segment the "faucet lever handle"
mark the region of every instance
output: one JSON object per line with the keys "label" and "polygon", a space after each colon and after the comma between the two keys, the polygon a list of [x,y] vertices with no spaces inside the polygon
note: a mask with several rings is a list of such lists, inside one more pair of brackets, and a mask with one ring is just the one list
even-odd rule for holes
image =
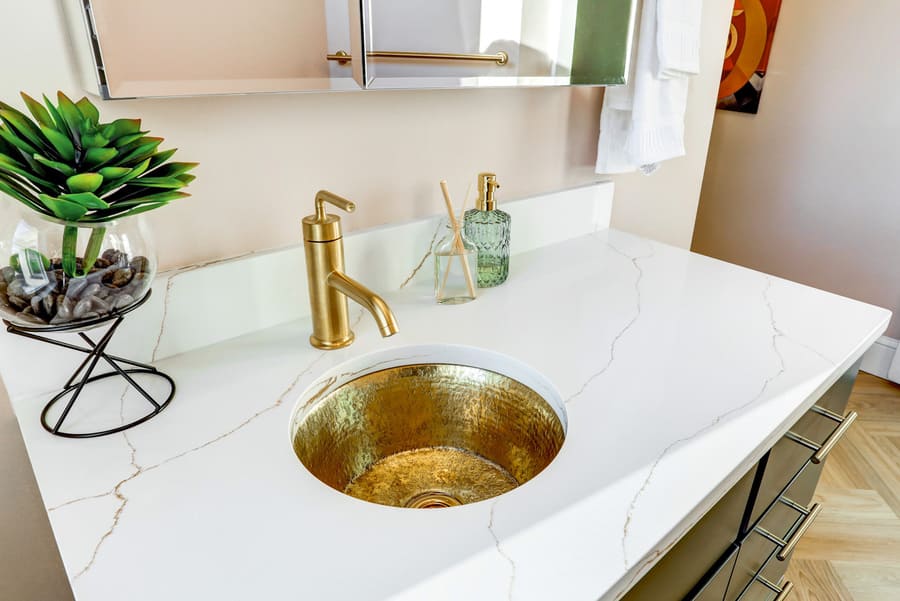
{"label": "faucet lever handle", "polygon": [[316,221],[324,222],[326,217],[325,201],[349,213],[355,212],[356,207],[355,203],[326,190],[321,190],[316,194],[315,201]]}

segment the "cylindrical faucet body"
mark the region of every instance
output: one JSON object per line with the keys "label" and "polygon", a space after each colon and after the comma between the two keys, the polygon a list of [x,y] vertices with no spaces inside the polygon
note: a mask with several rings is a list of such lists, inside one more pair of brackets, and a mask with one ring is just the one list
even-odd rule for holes
{"label": "cylindrical faucet body", "polygon": [[344,272],[343,239],[339,238],[326,242],[304,241],[307,270],[308,285],[313,331],[309,341],[314,347],[324,349],[336,349],[346,347],[355,340],[349,324],[347,297],[327,283],[327,275],[334,271]]}

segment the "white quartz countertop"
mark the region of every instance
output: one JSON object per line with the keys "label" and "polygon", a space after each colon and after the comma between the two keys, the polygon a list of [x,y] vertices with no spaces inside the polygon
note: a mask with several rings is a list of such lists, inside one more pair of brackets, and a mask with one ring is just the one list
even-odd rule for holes
{"label": "white quartz countertop", "polygon": [[[356,342],[345,350],[322,352],[308,346],[309,318],[162,360],[157,365],[178,381],[178,396],[160,416],[126,433],[85,441],[60,440],[42,431],[37,418],[48,395],[12,399],[66,568],[78,601],[283,600],[602,600],[619,598],[887,328],[888,311],[609,229],[515,256],[509,281],[465,306],[437,306],[417,289],[385,295],[400,324],[400,334],[382,340],[368,314],[358,320]],[[566,405],[567,439],[555,462],[533,480],[501,497],[466,506],[426,511],[384,507],[349,498],[320,483],[295,459],[288,426],[296,400],[347,361],[360,366],[389,352],[428,360],[420,345],[461,345],[494,351],[528,365],[548,379]]]}

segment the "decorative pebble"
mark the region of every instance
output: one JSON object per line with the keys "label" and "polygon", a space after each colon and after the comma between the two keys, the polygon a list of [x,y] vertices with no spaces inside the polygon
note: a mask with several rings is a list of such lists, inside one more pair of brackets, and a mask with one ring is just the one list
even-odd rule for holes
{"label": "decorative pebble", "polygon": [[96,312],[100,314],[104,314],[109,313],[111,309],[110,304],[101,299],[97,297],[92,297],[92,309]]}
{"label": "decorative pebble", "polygon": [[30,306],[34,314],[39,315],[41,314],[43,308],[42,305],[42,299],[38,296],[33,296],[30,300]]}
{"label": "decorative pebble", "polygon": [[74,308],[72,314],[75,319],[82,319],[85,313],[91,311],[92,305],[92,298],[84,298],[77,303]]}
{"label": "decorative pebble", "polygon": [[68,287],[65,295],[69,298],[78,298],[81,296],[81,292],[88,284],[86,280],[82,278],[71,278],[68,282]]}
{"label": "decorative pebble", "polygon": [[14,295],[9,295],[8,300],[10,304],[20,310],[29,307],[30,303],[22,298]]}
{"label": "decorative pebble", "polygon": [[16,318],[21,321],[28,323],[39,325],[45,325],[49,322],[35,315],[23,312],[16,313]]}
{"label": "decorative pebble", "polygon": [[8,283],[12,282],[16,276],[15,268],[14,270],[11,266],[4,266],[0,271],[0,275],[5,282]]}
{"label": "decorative pebble", "polygon": [[113,309],[123,309],[131,305],[135,299],[131,295],[127,294],[123,294],[117,297],[113,305]]}
{"label": "decorative pebble", "polygon": [[7,295],[12,296],[25,297],[26,295],[24,288],[24,281],[20,279],[15,279],[8,283],[7,290]]}
{"label": "decorative pebble", "polygon": [[54,316],[54,307],[57,299],[57,295],[51,292],[45,296],[42,301],[43,309],[43,313],[48,316]]}
{"label": "decorative pebble", "polygon": [[92,297],[100,290],[100,284],[95,283],[91,283],[83,290],[80,296],[83,298],[87,298]]}
{"label": "decorative pebble", "polygon": [[94,311],[89,311],[91,312],[87,312],[83,315],[82,315],[81,319],[84,320],[96,319],[100,317],[100,314]]}

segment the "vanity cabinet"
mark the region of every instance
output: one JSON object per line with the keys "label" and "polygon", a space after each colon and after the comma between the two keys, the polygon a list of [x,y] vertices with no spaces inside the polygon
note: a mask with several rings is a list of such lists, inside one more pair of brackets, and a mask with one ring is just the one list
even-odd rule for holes
{"label": "vanity cabinet", "polygon": [[789,583],[781,583],[794,546],[817,516],[821,506],[811,504],[826,456],[852,424],[855,414],[843,416],[858,369],[858,364],[847,371],[790,429],[740,481],[622,598],[626,601],[769,601],[776,598],[787,599],[791,588]]}
{"label": "vanity cabinet", "polygon": [[106,99],[273,92],[532,86],[565,85],[612,85],[624,83],[628,72],[637,0],[445,0],[437,3],[414,0],[260,0],[250,3],[223,3],[212,0],[130,0],[61,0],[84,87]]}

